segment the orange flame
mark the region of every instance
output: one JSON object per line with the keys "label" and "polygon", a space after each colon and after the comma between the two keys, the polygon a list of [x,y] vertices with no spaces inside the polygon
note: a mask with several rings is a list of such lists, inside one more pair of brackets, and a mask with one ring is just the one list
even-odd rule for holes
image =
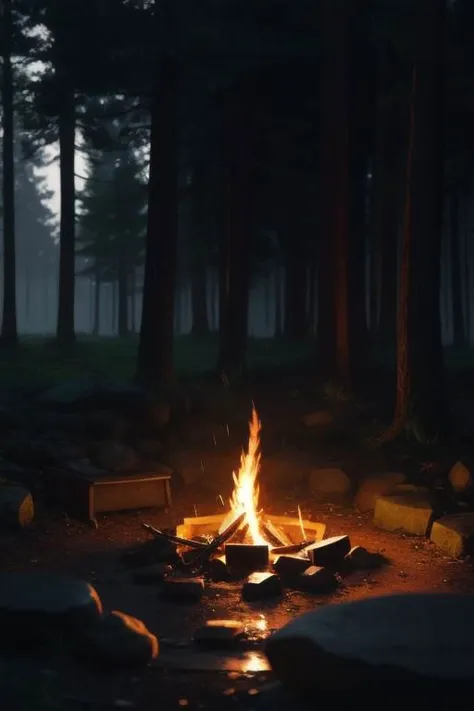
{"label": "orange flame", "polygon": [[252,407],[252,418],[249,425],[248,453],[242,452],[240,468],[237,474],[233,472],[234,489],[230,501],[233,518],[245,513],[245,519],[243,525],[248,525],[248,533],[251,543],[255,545],[264,545],[268,544],[260,529],[258,505],[259,495],[259,488],[257,479],[260,468],[260,437],[261,423],[258,417],[255,407]]}

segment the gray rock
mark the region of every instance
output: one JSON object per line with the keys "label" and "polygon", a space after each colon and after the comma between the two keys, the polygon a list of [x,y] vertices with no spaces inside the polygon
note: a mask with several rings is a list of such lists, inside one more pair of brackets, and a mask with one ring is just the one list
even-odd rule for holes
{"label": "gray rock", "polygon": [[130,471],[137,468],[139,463],[139,459],[135,451],[129,446],[110,440],[112,441],[103,441],[94,446],[91,451],[91,458],[101,467],[111,472]]}
{"label": "gray rock", "polygon": [[142,667],[147,665],[158,656],[159,646],[157,637],[150,632],[142,621],[119,611],[112,611],[109,615],[105,616],[99,624],[85,631],[78,640],[75,650],[83,661],[95,668],[103,669],[130,668]]}
{"label": "gray rock", "polygon": [[276,675],[287,687],[299,692],[345,691],[358,688],[369,688],[374,682],[424,680],[474,684],[474,596],[449,594],[411,594],[388,596],[335,605],[329,605],[295,619],[269,638],[266,645],[266,653]]}
{"label": "gray rock", "polygon": [[135,583],[141,585],[148,585],[162,582],[167,575],[172,572],[172,568],[170,565],[163,563],[156,563],[156,564],[137,569],[134,570],[132,576]]}
{"label": "gray rock", "polygon": [[202,627],[197,630],[194,636],[195,643],[207,648],[224,649],[235,646],[238,641],[244,636],[245,632],[242,623],[232,620],[209,620]]}
{"label": "gray rock", "polygon": [[102,605],[98,593],[88,582],[52,573],[33,572],[35,573],[0,573],[0,642],[13,646],[26,646],[30,643],[41,642],[53,634],[70,634],[74,636],[78,631],[98,623],[102,613]]}
{"label": "gray rock", "polygon": [[0,527],[22,528],[30,524],[34,517],[34,505],[32,496],[29,491],[20,486],[7,483],[2,484],[0,481]]}
{"label": "gray rock", "polygon": [[164,598],[171,601],[195,603],[201,600],[204,590],[204,577],[187,578],[173,577],[169,577],[165,579],[162,592]]}

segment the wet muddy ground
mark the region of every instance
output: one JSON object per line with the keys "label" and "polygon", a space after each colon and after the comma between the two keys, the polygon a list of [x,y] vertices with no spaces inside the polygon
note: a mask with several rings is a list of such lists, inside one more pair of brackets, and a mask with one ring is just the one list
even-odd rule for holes
{"label": "wet muddy ground", "polygon": [[[327,524],[326,536],[349,534],[353,545],[361,545],[388,558],[388,565],[375,571],[359,571],[345,577],[337,591],[329,595],[311,596],[287,589],[281,599],[253,604],[242,602],[239,583],[208,584],[200,604],[184,605],[160,600],[156,586],[140,586],[133,583],[130,572],[121,561],[122,551],[150,538],[141,525],[144,520],[158,527],[171,524],[192,513],[192,503],[182,495],[176,499],[173,514],[160,512],[140,512],[102,517],[97,530],[66,518],[39,513],[36,524],[19,535],[3,536],[0,554],[0,568],[4,570],[38,570],[64,572],[86,579],[97,588],[107,609],[118,609],[142,619],[161,641],[162,658],[159,665],[140,674],[122,674],[118,677],[100,677],[63,659],[13,660],[0,662],[0,685],[6,708],[19,709],[62,710],[123,708],[156,709],[191,708],[235,708],[237,699],[245,705],[271,681],[271,676],[258,652],[262,639],[294,617],[321,605],[398,592],[445,591],[471,592],[474,588],[474,574],[471,562],[450,560],[424,539],[388,533],[374,529],[369,517],[335,504],[317,505],[310,501],[302,502],[303,515]],[[225,662],[218,654],[207,656],[193,645],[192,638],[195,630],[206,620],[228,618],[241,620],[254,639],[254,649],[245,657]],[[267,507],[268,512],[296,514],[297,502],[287,498]],[[28,689],[42,699],[40,706],[24,697],[25,685],[20,681],[26,674],[28,679]],[[201,507],[200,514],[216,512],[216,505],[210,502]]]}

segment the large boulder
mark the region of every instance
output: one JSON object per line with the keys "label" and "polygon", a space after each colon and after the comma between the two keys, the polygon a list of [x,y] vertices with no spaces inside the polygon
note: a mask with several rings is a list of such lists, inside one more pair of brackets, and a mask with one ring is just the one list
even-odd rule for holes
{"label": "large boulder", "polygon": [[318,495],[329,496],[334,495],[339,496],[343,496],[348,494],[351,488],[351,481],[345,472],[337,468],[315,468],[310,471],[309,484],[311,493]]}
{"label": "large boulder", "polygon": [[29,644],[46,642],[55,634],[76,636],[77,631],[96,624],[101,619],[102,605],[98,593],[88,582],[52,573],[32,572],[34,573],[0,573],[0,644],[27,649]]}
{"label": "large boulder", "polygon": [[0,482],[0,528],[21,528],[30,524],[34,517],[34,505],[32,496],[30,492],[21,486],[11,484],[7,482],[3,483]]}
{"label": "large boulder", "polygon": [[139,459],[136,453],[131,447],[112,440],[107,440],[98,443],[91,448],[91,459],[99,466],[111,472],[131,471],[137,468],[139,463]]}
{"label": "large boulder", "polygon": [[374,510],[376,501],[378,497],[390,494],[396,485],[401,484],[405,481],[405,475],[401,473],[392,473],[388,472],[366,478],[360,485],[355,497],[354,502],[355,507],[360,511],[364,513]]}
{"label": "large boulder", "polygon": [[159,646],[157,637],[150,632],[142,621],[119,611],[112,611],[109,615],[105,616],[98,625],[85,629],[74,648],[83,661],[94,668],[105,669],[142,667],[147,665],[158,656]]}
{"label": "large boulder", "polygon": [[449,594],[408,594],[367,599],[360,601],[326,606],[295,619],[269,638],[266,645],[266,653],[277,677],[284,685],[298,692],[346,691],[355,688],[364,689],[371,688],[371,684],[382,681],[416,681],[465,683],[474,688],[474,596]]}

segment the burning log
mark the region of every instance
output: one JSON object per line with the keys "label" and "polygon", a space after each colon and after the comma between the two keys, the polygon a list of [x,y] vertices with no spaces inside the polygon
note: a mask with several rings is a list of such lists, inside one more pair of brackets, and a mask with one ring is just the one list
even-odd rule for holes
{"label": "burning log", "polygon": [[270,597],[278,596],[282,594],[282,589],[281,582],[277,575],[270,573],[260,572],[256,572],[249,576],[242,589],[242,597],[244,601],[250,602]]}
{"label": "burning log", "polygon": [[275,555],[280,555],[293,554],[297,553],[301,551],[312,544],[312,541],[307,540],[296,544],[287,545],[274,547],[271,552]]}
{"label": "burning log", "polygon": [[142,527],[153,535],[155,538],[160,539],[160,538],[166,540],[171,543],[191,548],[202,550],[207,548],[208,544],[204,542],[184,538],[163,532],[149,524],[145,523],[142,523]]}
{"label": "burning log", "polygon": [[271,520],[267,519],[262,526],[262,531],[270,543],[278,547],[291,545],[292,543],[291,539],[285,534],[283,530],[275,525]]}
{"label": "burning log", "polygon": [[306,558],[295,555],[279,555],[275,561],[273,566],[276,572],[282,577],[291,579],[306,571],[310,566],[310,561]]}
{"label": "burning log", "polygon": [[229,540],[231,539],[233,535],[237,532],[244,521],[246,515],[245,512],[237,517],[224,531],[217,536],[197,554],[197,556],[190,562],[186,565],[195,567],[198,566],[202,567],[214,552],[215,552]]}
{"label": "burning log", "polygon": [[344,557],[351,551],[351,543],[348,535],[342,535],[329,538],[312,544],[304,550],[308,556],[313,566],[332,568],[336,567],[344,562]]}

